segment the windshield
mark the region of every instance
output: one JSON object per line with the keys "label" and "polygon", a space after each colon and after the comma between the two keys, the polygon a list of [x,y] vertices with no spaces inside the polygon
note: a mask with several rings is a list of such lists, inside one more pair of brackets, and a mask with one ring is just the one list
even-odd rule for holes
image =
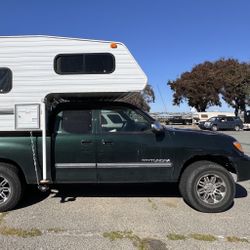
{"label": "windshield", "polygon": [[211,122],[216,120],[216,117],[213,117],[209,119],[206,121]]}

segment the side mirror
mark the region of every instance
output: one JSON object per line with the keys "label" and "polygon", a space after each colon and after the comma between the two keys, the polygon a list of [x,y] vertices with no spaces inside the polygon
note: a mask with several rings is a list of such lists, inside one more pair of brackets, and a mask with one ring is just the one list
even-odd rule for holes
{"label": "side mirror", "polygon": [[151,128],[154,133],[159,133],[163,131],[164,129],[164,128],[159,121],[155,121],[152,125],[151,123]]}

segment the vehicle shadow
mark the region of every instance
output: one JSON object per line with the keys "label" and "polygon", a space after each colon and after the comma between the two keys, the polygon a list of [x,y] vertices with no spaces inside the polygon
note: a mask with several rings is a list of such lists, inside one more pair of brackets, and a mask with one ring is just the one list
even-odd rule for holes
{"label": "vehicle shadow", "polygon": [[[77,197],[139,197],[181,197],[181,195],[178,188],[178,184],[174,183],[146,183],[144,184],[78,184],[58,185],[54,187],[55,189],[54,194],[51,198],[60,198],[60,203],[75,201]],[[236,193],[235,198],[242,198],[248,195],[247,191],[244,187],[237,183],[236,186]],[[52,191],[53,194],[53,188]]]}
{"label": "vehicle shadow", "polygon": [[20,203],[12,210],[16,210],[30,206],[31,206],[44,200],[50,195],[50,191],[44,192],[40,192],[42,191],[38,190],[37,185],[28,185],[25,189],[23,197]]}
{"label": "vehicle shadow", "polygon": [[161,183],[156,183],[152,184],[144,183],[142,184],[77,184],[59,185],[55,186],[56,193],[55,191],[53,198],[60,198],[60,202],[64,202],[73,201],[78,197],[181,197],[178,188],[178,184],[168,183],[169,184]]}
{"label": "vehicle shadow", "polygon": [[[60,202],[62,203],[75,201],[78,197],[132,197],[181,197],[178,187],[178,184],[174,183],[147,183],[143,184],[70,184],[56,185],[52,186],[50,191],[44,192],[39,191],[36,186],[31,186],[27,188],[24,196],[22,200],[15,210],[31,206],[32,205],[38,203],[51,196],[51,198],[59,198]],[[236,184],[236,194],[235,198],[242,198],[248,195],[247,191],[244,187],[239,184]]]}
{"label": "vehicle shadow", "polygon": [[243,198],[248,196],[248,193],[246,189],[241,185],[237,183],[236,184],[236,193],[235,198]]}

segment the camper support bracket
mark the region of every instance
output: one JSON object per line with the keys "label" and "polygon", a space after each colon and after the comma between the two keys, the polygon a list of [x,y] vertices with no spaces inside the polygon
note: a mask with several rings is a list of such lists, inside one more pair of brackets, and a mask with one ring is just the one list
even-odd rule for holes
{"label": "camper support bracket", "polygon": [[47,154],[46,137],[46,103],[44,99],[41,106],[42,120],[41,124],[42,126],[42,166],[43,164],[42,173],[42,181],[41,179],[40,184],[48,184],[49,181],[47,179]]}

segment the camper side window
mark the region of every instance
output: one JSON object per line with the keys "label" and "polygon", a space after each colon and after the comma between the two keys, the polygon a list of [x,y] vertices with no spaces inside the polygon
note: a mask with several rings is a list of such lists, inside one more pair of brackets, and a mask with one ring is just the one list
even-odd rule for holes
{"label": "camper side window", "polygon": [[55,58],[54,65],[55,72],[59,74],[108,74],[113,72],[115,68],[115,59],[113,55],[109,53],[88,53],[86,54],[65,54],[59,55]]}
{"label": "camper side window", "polygon": [[0,93],[8,93],[12,88],[12,73],[10,69],[8,68],[0,68]]}

